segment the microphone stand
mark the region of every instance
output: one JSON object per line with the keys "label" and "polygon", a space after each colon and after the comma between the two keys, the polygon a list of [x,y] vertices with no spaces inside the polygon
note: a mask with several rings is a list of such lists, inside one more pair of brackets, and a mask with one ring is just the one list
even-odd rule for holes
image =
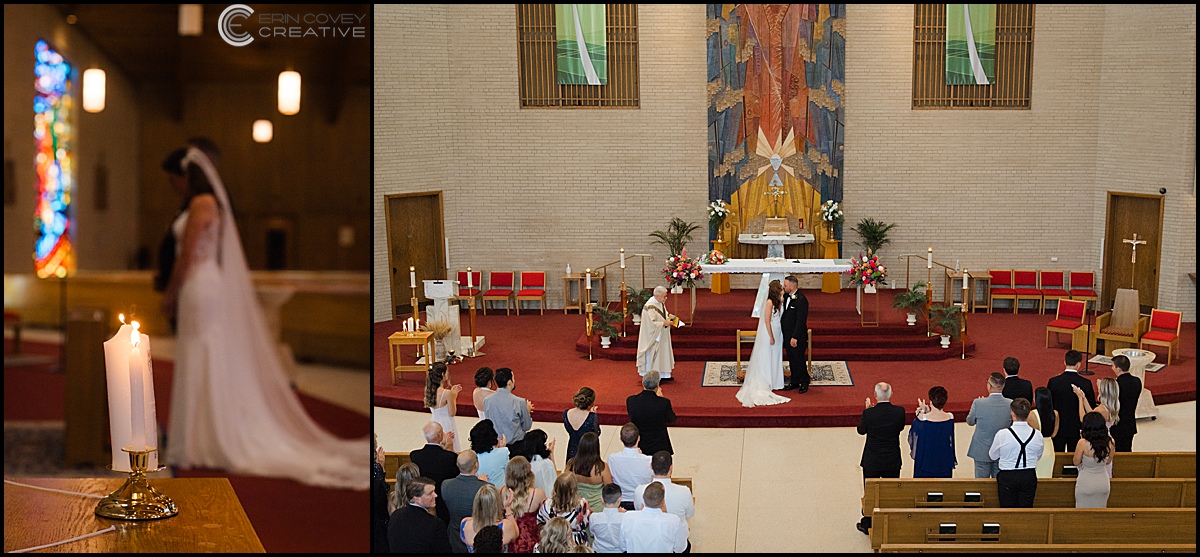
{"label": "microphone stand", "polygon": [[[1090,346],[1093,342],[1098,344],[1098,339],[1093,341],[1091,333],[1092,328],[1092,324],[1095,318],[1095,313],[1098,309],[1099,300],[1095,300],[1093,308],[1090,312],[1085,310],[1085,314],[1087,317],[1087,341]],[[1090,361],[1092,358],[1093,354],[1085,353],[1085,368],[1077,371],[1080,376],[1091,376],[1095,373],[1090,371]]]}

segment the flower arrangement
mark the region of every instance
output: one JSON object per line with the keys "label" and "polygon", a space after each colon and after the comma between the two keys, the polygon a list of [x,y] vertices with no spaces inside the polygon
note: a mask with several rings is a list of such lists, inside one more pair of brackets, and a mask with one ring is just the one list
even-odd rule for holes
{"label": "flower arrangement", "polygon": [[710,203],[708,207],[709,220],[710,226],[719,228],[729,213],[728,206],[723,200],[718,200]]}
{"label": "flower arrangement", "polygon": [[845,219],[839,203],[829,199],[828,201],[821,205],[821,214],[823,219],[827,225],[832,226],[843,221]]}
{"label": "flower arrangement", "polygon": [[727,261],[726,257],[720,250],[714,250],[701,258],[701,264],[724,265]]}
{"label": "flower arrangement", "polygon": [[664,277],[672,287],[681,286],[694,286],[695,282],[703,278],[702,268],[699,262],[693,259],[687,257],[685,248],[680,255],[670,257],[666,261],[666,266],[663,270]]}
{"label": "flower arrangement", "polygon": [[860,285],[865,286],[874,286],[886,284],[886,267],[879,262],[878,257],[869,250],[865,256],[861,253],[856,257],[851,257],[851,267],[846,273],[850,275],[850,284],[856,286]]}

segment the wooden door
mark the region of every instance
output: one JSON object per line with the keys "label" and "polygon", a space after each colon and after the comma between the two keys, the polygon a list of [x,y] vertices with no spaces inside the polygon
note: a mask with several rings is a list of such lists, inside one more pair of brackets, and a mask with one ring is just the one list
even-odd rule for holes
{"label": "wooden door", "polygon": [[410,316],[412,311],[409,267],[415,267],[416,279],[416,297],[420,306],[427,300],[423,292],[423,280],[445,279],[444,233],[441,192],[385,195],[385,213],[393,318]]}
{"label": "wooden door", "polygon": [[[1103,279],[1101,298],[1101,308],[1111,308],[1117,288],[1133,288],[1138,290],[1142,313],[1149,314],[1151,309],[1157,305],[1163,214],[1163,196],[1159,195],[1108,192]],[[1123,241],[1133,239],[1134,235],[1148,243],[1137,245],[1135,265],[1132,260],[1133,250],[1132,245]]]}

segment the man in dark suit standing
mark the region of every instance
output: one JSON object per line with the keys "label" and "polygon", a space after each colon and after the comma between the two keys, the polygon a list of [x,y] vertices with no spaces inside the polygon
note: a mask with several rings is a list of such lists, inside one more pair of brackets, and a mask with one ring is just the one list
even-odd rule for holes
{"label": "man in dark suit standing", "polygon": [[452,451],[445,449],[442,445],[444,435],[440,423],[430,421],[423,428],[423,434],[427,442],[423,448],[411,452],[410,457],[412,462],[417,465],[422,476],[427,477],[435,482],[435,490],[438,496],[436,505],[438,518],[444,521],[449,521],[450,515],[447,509],[442,488],[443,482],[458,475],[459,471],[456,464],[457,455]]}
{"label": "man in dark suit standing", "polygon": [[449,544],[455,553],[467,553],[468,551],[459,534],[459,525],[463,519],[472,515],[474,499],[479,490],[489,483],[478,477],[478,460],[475,452],[467,449],[457,455],[456,466],[460,475],[444,481],[442,491],[450,517],[445,531]]}
{"label": "man in dark suit standing", "polygon": [[[893,388],[888,383],[880,382],[875,387],[877,404],[872,405],[869,396],[866,400],[866,407],[862,414],[857,430],[860,435],[867,435],[860,464],[863,470],[864,483],[866,478],[898,478],[902,465],[899,435],[905,427],[905,408],[889,403]],[[871,524],[871,517],[864,517],[857,526],[858,530],[868,535]]]}
{"label": "man in dark suit standing", "polygon": [[1112,358],[1112,369],[1117,376],[1119,408],[1118,415],[1118,422],[1110,428],[1110,433],[1114,440],[1116,452],[1131,452],[1133,436],[1137,433],[1136,422],[1136,411],[1142,389],[1142,383],[1139,378],[1129,373],[1130,363],[1129,359],[1123,354]]}
{"label": "man in dark suit standing", "polygon": [[445,523],[435,516],[429,514],[428,509],[435,507],[437,496],[432,479],[421,476],[416,478],[409,484],[405,497],[407,504],[395,511],[389,519],[388,532],[388,546],[391,553],[450,553],[450,543],[444,534],[446,527]]}
{"label": "man in dark suit standing", "polygon": [[782,388],[785,390],[798,389],[798,394],[807,392],[811,379],[807,366],[807,327],[808,301],[806,297],[798,288],[798,279],[793,275],[789,275],[784,282],[783,310],[780,318],[784,352],[790,368],[790,382]]}
{"label": "man in dark suit standing", "polygon": [[1057,435],[1053,437],[1054,452],[1073,452],[1080,437],[1081,422],[1078,413],[1069,410],[1078,408],[1079,400],[1072,389],[1072,385],[1078,386],[1084,393],[1088,403],[1092,408],[1096,406],[1094,390],[1091,381],[1078,375],[1078,369],[1083,359],[1083,354],[1075,350],[1069,350],[1064,357],[1066,368],[1064,372],[1049,379],[1047,387],[1051,394],[1054,407],[1059,410],[1059,427]]}
{"label": "man in dark suit standing", "polygon": [[1031,381],[1019,378],[1018,374],[1020,366],[1018,359],[1011,357],[1007,357],[1003,362],[1003,367],[1006,375],[1002,392],[1002,397],[1011,400],[1015,400],[1018,398],[1024,398],[1030,401],[1034,400],[1033,395],[1033,389]]}
{"label": "man in dark suit standing", "polygon": [[659,372],[649,370],[642,379],[644,389],[641,393],[627,397],[627,412],[632,423],[636,425],[640,434],[639,447],[643,454],[653,454],[661,450],[674,454],[666,426],[676,420],[670,400],[662,396]]}

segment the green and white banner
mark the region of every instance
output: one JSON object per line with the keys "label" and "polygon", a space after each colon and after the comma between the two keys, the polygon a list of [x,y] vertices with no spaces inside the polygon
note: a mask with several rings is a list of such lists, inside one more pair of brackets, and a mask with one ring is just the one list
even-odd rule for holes
{"label": "green and white banner", "polygon": [[995,82],[995,54],[996,4],[946,4],[946,84],[951,85],[987,85]]}
{"label": "green and white banner", "polygon": [[562,84],[575,84],[598,85],[607,84],[606,19],[605,5],[601,4],[555,4],[556,19],[557,83]]}

